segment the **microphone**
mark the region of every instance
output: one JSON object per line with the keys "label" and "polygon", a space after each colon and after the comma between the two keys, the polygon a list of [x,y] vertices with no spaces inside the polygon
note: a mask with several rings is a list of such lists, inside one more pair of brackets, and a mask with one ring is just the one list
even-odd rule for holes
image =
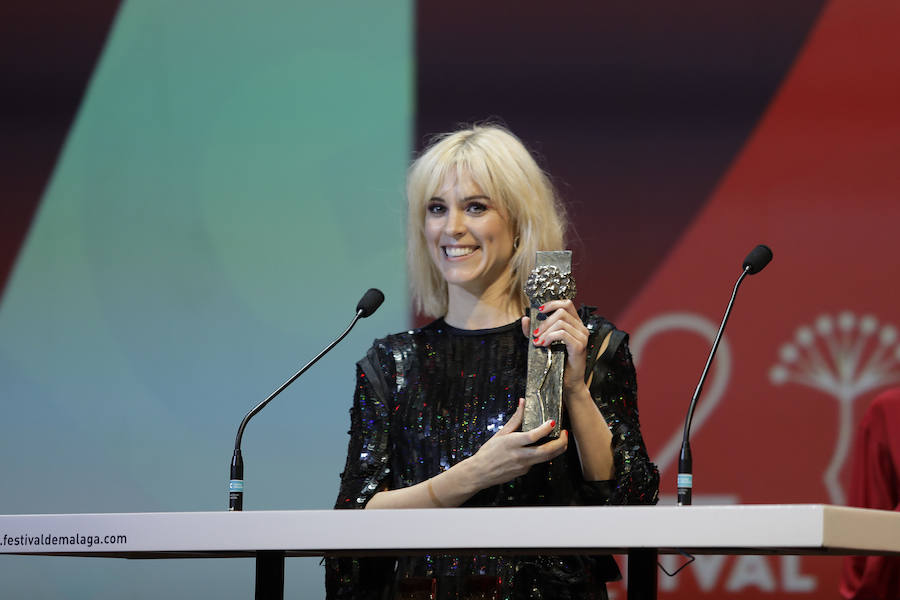
{"label": "microphone", "polygon": [[714,340],[708,359],[690,403],[685,422],[682,444],[679,457],[677,483],[678,505],[692,505],[692,456],[689,438],[692,419],[694,410],[702,391],[703,386],[729,317],[740,285],[746,275],[758,273],[767,266],[773,257],[772,250],[767,246],[761,244],[752,249],[745,259],[742,265],[743,270],[734,287],[732,295],[725,312],[722,322]]}
{"label": "microphone", "polygon": [[365,293],[357,305],[356,310],[360,318],[366,318],[375,312],[381,305],[385,298],[383,293],[379,290],[375,288],[371,288],[365,292]]}
{"label": "microphone", "polygon": [[249,420],[263,409],[266,405],[342,340],[355,325],[360,318],[365,318],[373,314],[384,301],[384,294],[376,288],[370,288],[359,301],[354,318],[342,334],[264,400],[248,412],[240,424],[236,435],[234,452],[230,467],[229,498],[229,511],[242,511],[244,486],[243,473],[244,466],[241,451],[241,441],[244,430]]}
{"label": "microphone", "polygon": [[773,257],[772,251],[768,246],[760,244],[750,251],[744,261],[742,267],[748,274],[754,274],[759,272],[766,267]]}

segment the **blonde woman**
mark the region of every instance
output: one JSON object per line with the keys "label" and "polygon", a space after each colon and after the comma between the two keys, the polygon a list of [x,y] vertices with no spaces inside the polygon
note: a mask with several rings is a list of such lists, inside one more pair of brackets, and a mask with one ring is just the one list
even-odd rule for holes
{"label": "blonde woman", "polygon": [[[638,421],[635,375],[625,334],[587,309],[577,310],[570,300],[547,302],[535,324],[523,317],[527,304],[523,289],[537,250],[561,250],[567,221],[551,183],[522,143],[510,131],[492,125],[474,126],[441,136],[412,164],[408,176],[408,267],[413,301],[418,310],[437,319],[425,327],[377,340],[357,367],[357,384],[351,415],[351,437],[336,508],[360,509],[488,506],[656,503],[659,473],[648,458]],[[606,598],[605,582],[620,577],[612,557],[568,556],[450,556],[437,554],[386,559],[329,559],[326,579],[329,598],[433,597]],[[562,342],[567,352],[561,437],[535,445],[556,425],[549,421],[531,432],[521,432],[528,345]]]}

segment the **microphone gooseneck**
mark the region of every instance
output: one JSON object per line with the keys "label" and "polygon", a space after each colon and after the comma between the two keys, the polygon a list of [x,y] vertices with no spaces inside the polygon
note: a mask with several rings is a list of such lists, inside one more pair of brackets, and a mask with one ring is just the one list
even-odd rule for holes
{"label": "microphone gooseneck", "polygon": [[711,350],[697,386],[690,403],[685,421],[682,446],[679,454],[677,484],[678,506],[691,505],[692,501],[693,475],[690,441],[690,429],[694,411],[713,360],[735,301],[740,284],[747,275],[758,273],[772,260],[773,254],[770,248],[765,245],[757,245],[746,257],[742,266],[742,272],[735,285],[720,326],[713,342]]}
{"label": "microphone gooseneck", "polygon": [[233,456],[230,467],[229,498],[229,511],[242,511],[244,489],[243,474],[244,467],[241,452],[241,441],[244,430],[250,419],[258,413],[272,400],[340,342],[351,330],[360,318],[366,318],[375,312],[384,301],[384,294],[378,289],[370,288],[358,303],[355,316],[343,333],[264,400],[249,411],[240,423],[236,436]]}

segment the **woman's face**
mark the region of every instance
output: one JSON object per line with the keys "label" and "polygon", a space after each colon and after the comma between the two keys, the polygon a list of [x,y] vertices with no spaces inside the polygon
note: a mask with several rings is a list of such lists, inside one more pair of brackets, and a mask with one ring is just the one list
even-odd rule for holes
{"label": "woman's face", "polygon": [[493,284],[505,286],[509,275],[507,267],[514,251],[514,234],[505,210],[485,194],[469,176],[452,174],[447,177],[434,197],[427,201],[425,217],[425,236],[432,259],[448,284],[462,287],[471,293],[479,296]]}

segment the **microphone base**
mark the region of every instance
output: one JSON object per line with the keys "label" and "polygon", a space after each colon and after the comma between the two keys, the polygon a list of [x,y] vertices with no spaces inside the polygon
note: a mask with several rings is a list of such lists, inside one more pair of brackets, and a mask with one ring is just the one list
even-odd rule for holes
{"label": "microphone base", "polygon": [[236,447],[230,467],[229,496],[229,511],[242,511],[243,503],[244,484],[243,475],[244,468],[242,456],[240,449]]}

